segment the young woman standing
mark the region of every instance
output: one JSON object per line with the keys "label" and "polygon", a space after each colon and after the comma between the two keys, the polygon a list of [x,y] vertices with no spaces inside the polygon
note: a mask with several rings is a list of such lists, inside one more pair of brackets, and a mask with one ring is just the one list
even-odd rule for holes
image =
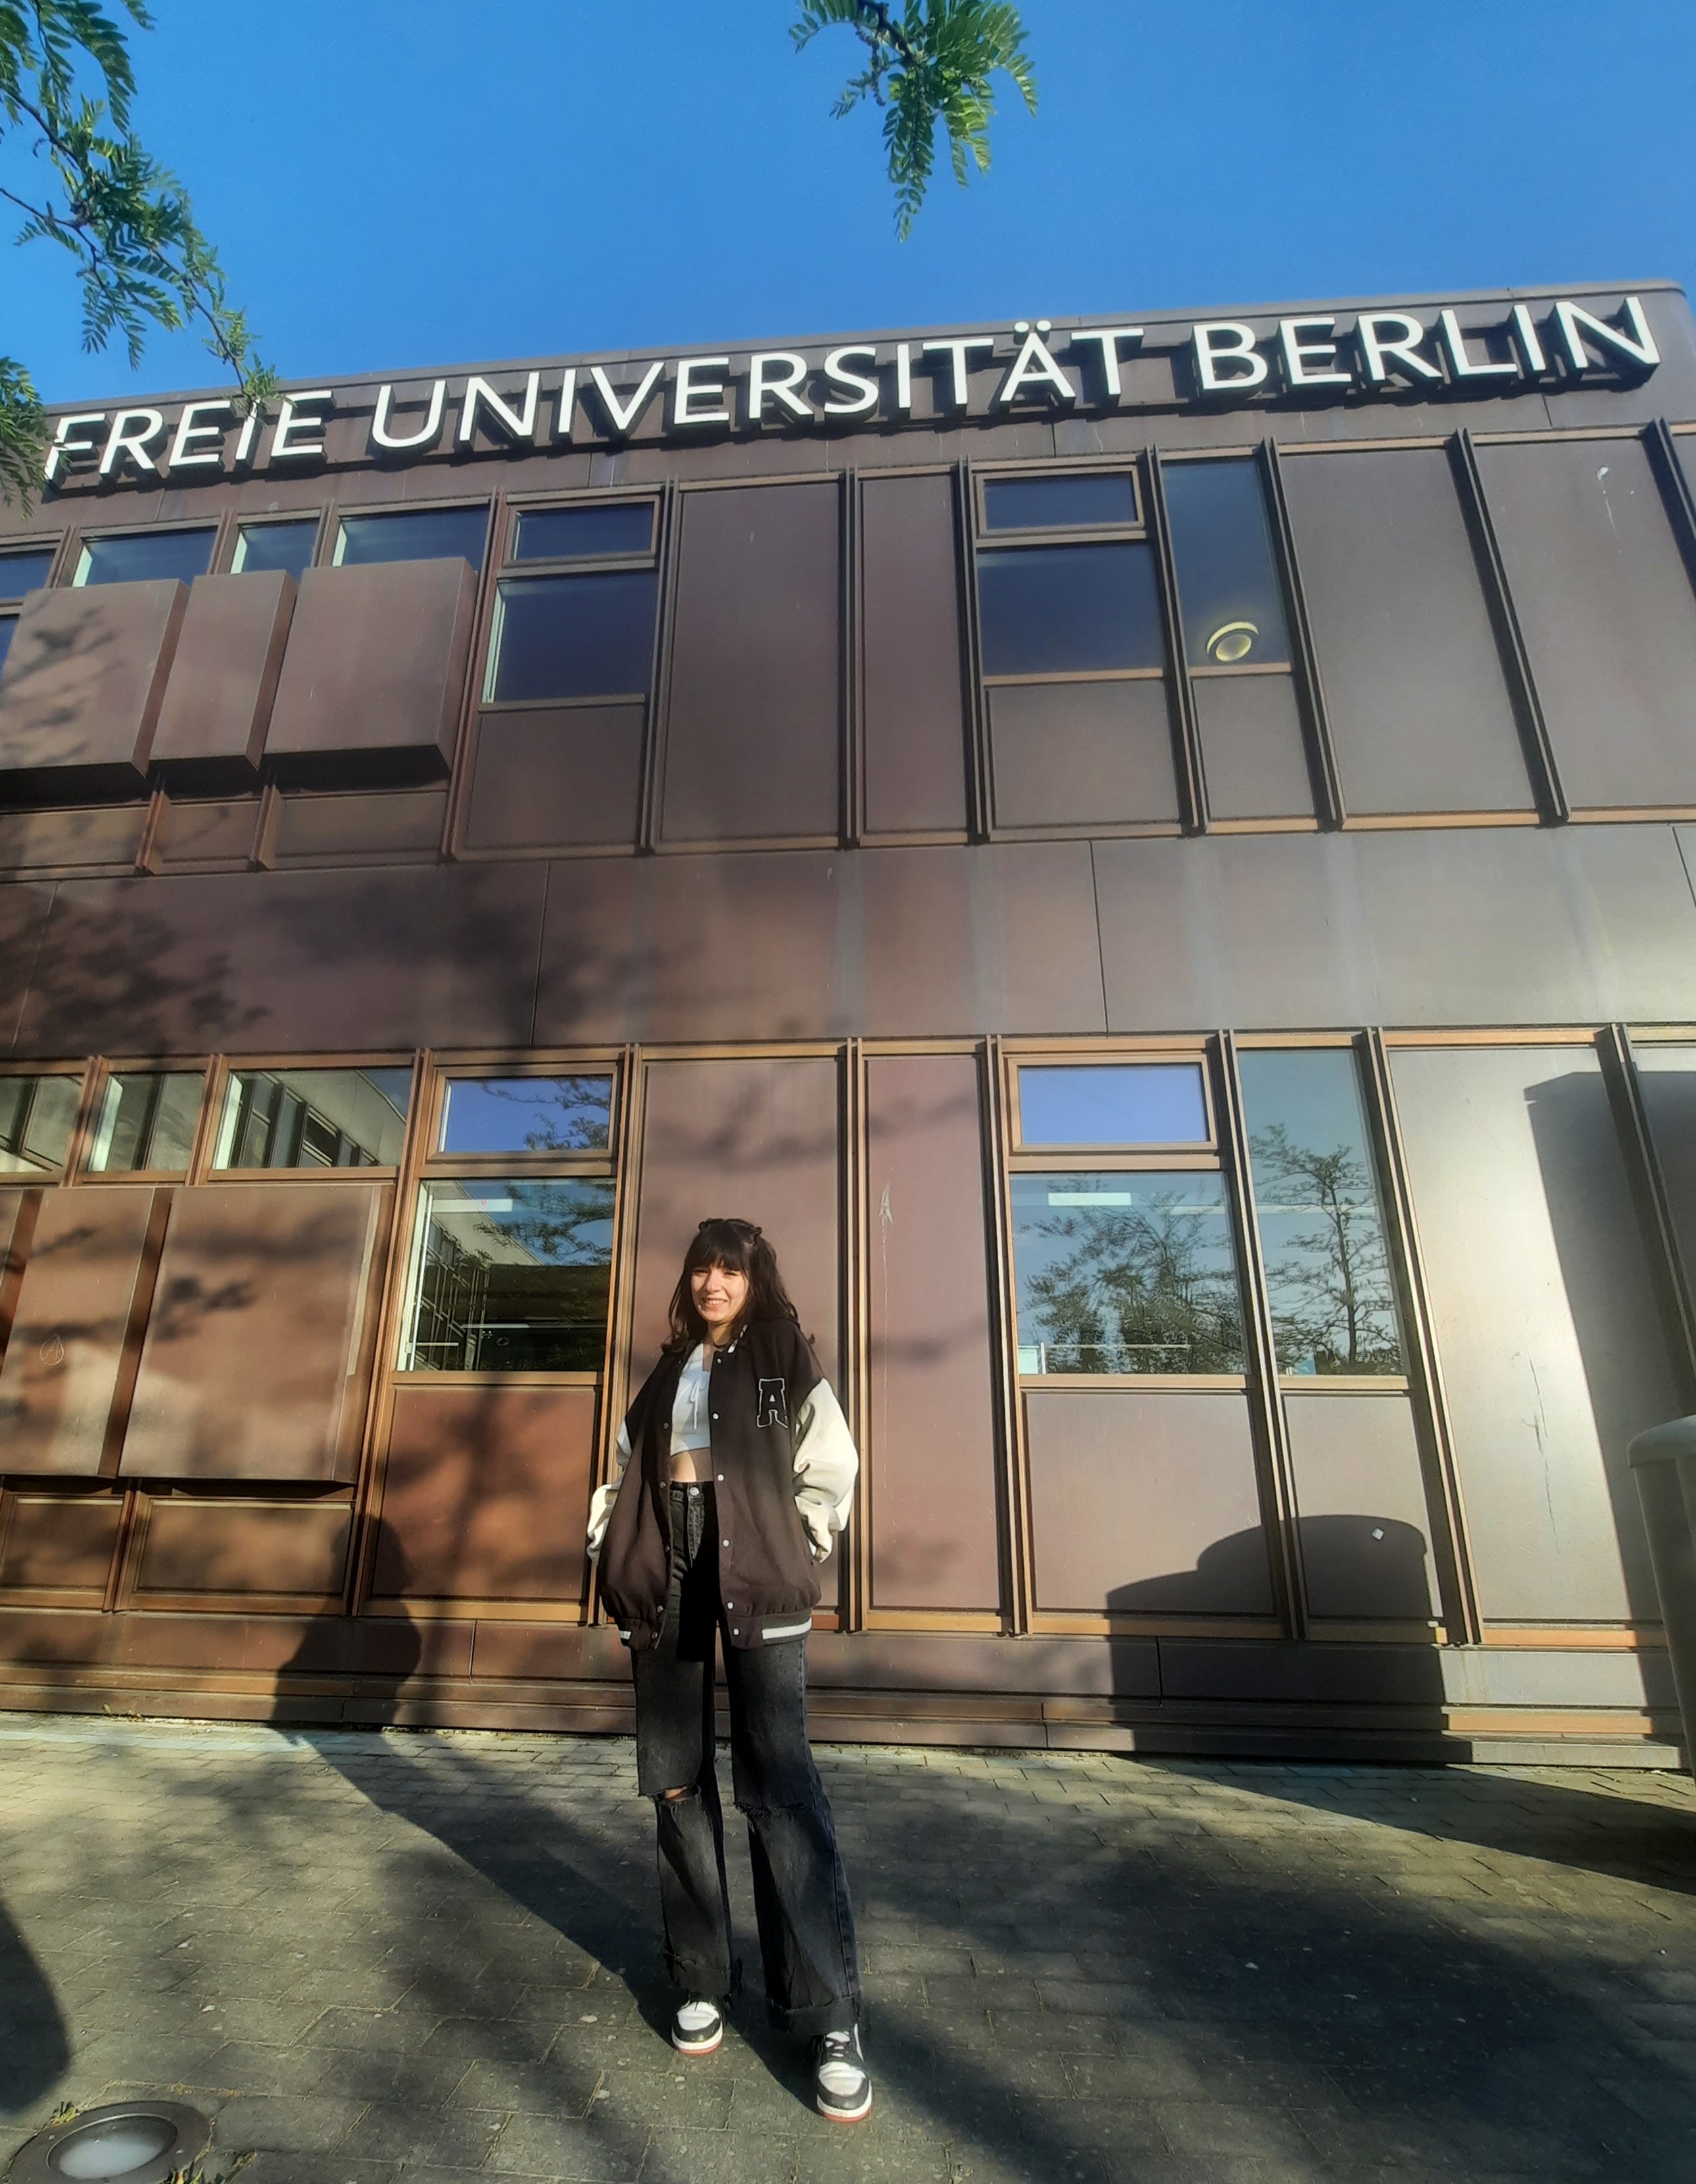
{"label": "young woman standing", "polygon": [[761,1228],[739,1218],[701,1223],[670,1303],[670,1339],[620,1428],[615,1479],[594,1496],[589,1552],[600,1569],[600,1594],[633,1656],[639,1790],[656,1802],[660,1885],[667,1967],[683,1997],[671,2033],[678,2052],[698,2056],[717,2048],[735,1976],[715,1753],[714,1661],[722,1638],[728,1693],[734,1798],[748,1823],[756,1914],[769,2012],[778,2029],[812,2038],[816,2105],[831,2120],[857,2123],[870,2114],[873,2098],[860,2042],[861,2001],[853,1915],[828,1805],[809,1747],[805,1711],[805,1643],[821,1586],[817,1570],[846,1520],[859,1462],[838,1403],[817,1362]]}

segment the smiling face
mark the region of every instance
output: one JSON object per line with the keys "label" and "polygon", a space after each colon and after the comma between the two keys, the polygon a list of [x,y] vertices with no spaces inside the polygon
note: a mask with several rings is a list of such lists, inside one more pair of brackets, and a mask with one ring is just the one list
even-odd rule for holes
{"label": "smiling face", "polygon": [[727,1334],[746,1305],[750,1285],[747,1275],[716,1264],[695,1269],[689,1274],[692,1300],[716,1346]]}

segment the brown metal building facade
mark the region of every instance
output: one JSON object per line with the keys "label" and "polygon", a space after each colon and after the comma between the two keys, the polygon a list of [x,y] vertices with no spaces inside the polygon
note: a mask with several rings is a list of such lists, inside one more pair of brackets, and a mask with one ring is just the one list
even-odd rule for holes
{"label": "brown metal building facade", "polygon": [[0,533],[0,1704],[18,1708],[594,1730],[628,1726],[627,1666],[583,1556],[587,1504],[697,1219],[742,1212],[771,1233],[867,1459],[812,1645],[815,1732],[834,1737],[1316,1754],[1666,1757],[1676,1724],[1625,1445],[1696,1398],[1696,342],[1682,293],[1652,285],[1093,325],[1062,320],[675,358],[550,361],[304,389],[256,426],[208,398],[67,413],[41,504]]}

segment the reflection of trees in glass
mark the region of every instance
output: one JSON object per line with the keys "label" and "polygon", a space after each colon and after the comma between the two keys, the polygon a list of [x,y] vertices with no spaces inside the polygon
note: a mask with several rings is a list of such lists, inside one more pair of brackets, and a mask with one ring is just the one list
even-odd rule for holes
{"label": "reflection of trees in glass", "polygon": [[1403,1361],[1376,1190],[1365,1160],[1345,1145],[1324,1150],[1296,1144],[1281,1123],[1252,1136],[1250,1143],[1264,1231],[1279,1215],[1307,1223],[1299,1233],[1280,1234],[1281,1253],[1267,1268],[1280,1366],[1286,1371],[1337,1374],[1400,1373]]}
{"label": "reflection of trees in glass", "polygon": [[471,1134],[450,1128],[449,1150],[523,1150],[539,1153],[604,1150],[609,1143],[611,1080],[603,1075],[546,1079],[460,1080],[450,1092],[450,1113],[455,1099],[463,1105],[504,1104],[521,1112],[517,1127],[510,1132],[490,1128],[490,1117],[479,1117]]}
{"label": "reflection of trees in glass", "polygon": [[1240,1295],[1220,1206],[1201,1206],[1182,1191],[1152,1192],[1142,1206],[1055,1215],[1031,1223],[1029,1231],[1067,1249],[1022,1283],[1022,1340],[1043,1347],[1042,1370],[1051,1373],[1237,1373],[1244,1368]]}
{"label": "reflection of trees in glass", "polygon": [[[480,1209],[477,1197],[456,1201],[445,1195],[431,1206],[424,1231],[423,1257],[411,1343],[413,1368],[505,1370],[585,1370],[600,1364],[608,1304],[614,1192],[611,1181],[510,1182],[491,1187],[490,1195],[510,1201],[510,1207]],[[432,1197],[442,1186],[426,1186]]]}

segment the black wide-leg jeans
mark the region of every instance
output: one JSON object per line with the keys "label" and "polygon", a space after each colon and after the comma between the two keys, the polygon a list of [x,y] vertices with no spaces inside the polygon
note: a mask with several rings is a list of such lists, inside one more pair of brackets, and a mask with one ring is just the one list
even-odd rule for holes
{"label": "black wide-leg jeans", "polygon": [[[732,1644],[725,1630],[723,1650],[729,1704],[734,1797],[748,1823],[757,1925],[770,2018],[778,2029],[803,2036],[852,2028],[862,2016],[857,1954],[849,1891],[828,1802],[809,1747],[806,1719],[804,1637],[746,1649]],[[671,1487],[672,1548],[669,1591],[659,1641],[633,1656],[639,1790],[656,1802],[658,1870],[668,1971],[687,1997],[725,2002],[736,1984],[715,1749],[715,1654],[725,1618],[719,1590],[715,1493],[710,1485]]]}

